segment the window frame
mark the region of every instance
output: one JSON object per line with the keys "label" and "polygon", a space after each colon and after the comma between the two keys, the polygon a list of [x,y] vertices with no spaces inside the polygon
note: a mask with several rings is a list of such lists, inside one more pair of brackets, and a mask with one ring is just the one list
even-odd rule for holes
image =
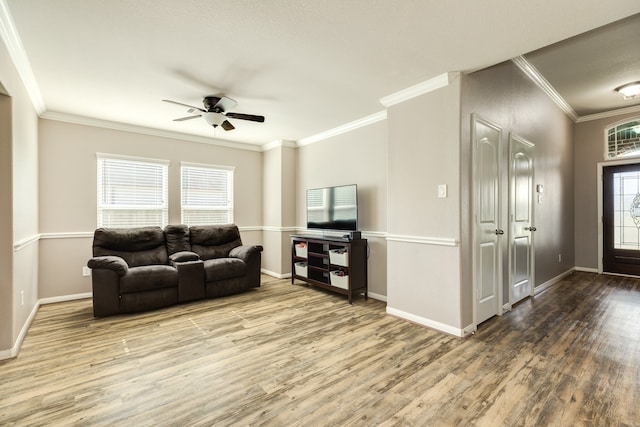
{"label": "window frame", "polygon": [[[96,195],[97,223],[97,228],[130,228],[148,226],[156,226],[163,227],[168,224],[168,171],[170,163],[168,160],[128,156],[103,153],[96,153],[96,177],[97,191]],[[105,203],[104,196],[107,184],[105,184],[105,161],[119,164],[120,166],[128,164],[133,165],[140,165],[146,167],[160,167],[161,176],[159,189],[162,202],[156,205],[142,204]],[[123,221],[122,223],[106,222],[104,213],[109,210],[114,211],[121,210],[140,211],[157,211],[160,215],[160,223],[152,223],[142,222],[132,217],[130,222]]]}
{"label": "window frame", "polygon": [[[635,125],[626,127],[628,129],[640,127],[640,116],[636,116],[634,117],[629,117],[605,127],[604,132],[604,157],[605,161],[609,161],[623,159],[639,157],[640,155],[640,132],[636,132],[638,140],[634,145],[638,148],[627,152],[631,154],[619,154],[620,150],[618,144],[618,133],[626,129],[618,129],[635,122],[639,122]],[[610,156],[611,151],[609,149],[609,135],[613,129],[613,135],[616,135],[614,144],[615,154],[614,156]]]}
{"label": "window frame", "polygon": [[[191,226],[196,225],[223,224],[234,223],[234,189],[235,167],[231,166],[217,165],[186,162],[181,162],[180,167],[180,213],[181,223]],[[226,187],[227,203],[225,207],[217,206],[189,205],[185,203],[185,198],[188,197],[185,187],[185,170],[213,171],[217,174],[224,173],[226,177]],[[219,213],[226,212],[226,218],[224,221],[216,220],[215,216],[204,220],[193,222],[185,212],[192,212],[192,217],[196,216],[193,212],[198,211],[207,211]]]}

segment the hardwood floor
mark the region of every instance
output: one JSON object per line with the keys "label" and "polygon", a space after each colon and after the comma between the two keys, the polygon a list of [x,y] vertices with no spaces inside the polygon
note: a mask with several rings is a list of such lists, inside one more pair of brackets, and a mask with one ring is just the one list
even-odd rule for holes
{"label": "hardwood floor", "polygon": [[90,299],[41,306],[17,359],[0,362],[0,426],[209,426],[213,425],[330,426],[636,426],[640,425],[640,280],[578,272],[542,293],[517,305],[511,313],[485,321],[476,335],[462,340],[386,315],[384,302],[358,298],[350,306],[343,297],[264,276],[263,287],[240,295],[179,306],[142,314],[93,319]]}

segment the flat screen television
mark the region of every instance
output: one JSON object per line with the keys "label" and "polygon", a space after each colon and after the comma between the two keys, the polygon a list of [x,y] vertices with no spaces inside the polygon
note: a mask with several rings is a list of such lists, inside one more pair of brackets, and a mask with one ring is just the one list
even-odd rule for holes
{"label": "flat screen television", "polygon": [[344,231],[357,231],[358,206],[357,205],[357,185],[347,185],[312,189],[308,189],[306,194],[307,228],[312,229]]}

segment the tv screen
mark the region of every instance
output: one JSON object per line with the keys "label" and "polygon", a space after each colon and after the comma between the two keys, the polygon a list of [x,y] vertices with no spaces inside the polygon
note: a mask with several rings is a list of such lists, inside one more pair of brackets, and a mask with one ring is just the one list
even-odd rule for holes
{"label": "tv screen", "polygon": [[307,217],[307,229],[313,229],[351,231],[357,231],[357,217],[358,213],[357,204],[357,186],[354,184],[350,185],[312,189],[308,189],[306,197]]}

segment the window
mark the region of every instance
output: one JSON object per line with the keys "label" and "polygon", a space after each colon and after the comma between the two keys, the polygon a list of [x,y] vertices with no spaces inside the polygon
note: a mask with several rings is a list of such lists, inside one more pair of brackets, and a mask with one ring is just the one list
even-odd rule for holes
{"label": "window", "polygon": [[626,122],[612,126],[606,130],[607,136],[606,144],[607,156],[610,159],[619,157],[636,156],[640,155],[640,118],[636,118]]}
{"label": "window", "polygon": [[181,218],[183,224],[192,225],[221,224],[233,223],[233,177],[234,167],[199,165],[183,163],[181,169],[181,187],[182,191]]}
{"label": "window", "polygon": [[167,178],[169,161],[132,158],[98,154],[97,163],[97,180],[98,186],[97,193],[98,227],[111,227],[118,228],[148,226],[157,226],[164,227],[168,222],[168,208],[167,199],[168,189]]}

